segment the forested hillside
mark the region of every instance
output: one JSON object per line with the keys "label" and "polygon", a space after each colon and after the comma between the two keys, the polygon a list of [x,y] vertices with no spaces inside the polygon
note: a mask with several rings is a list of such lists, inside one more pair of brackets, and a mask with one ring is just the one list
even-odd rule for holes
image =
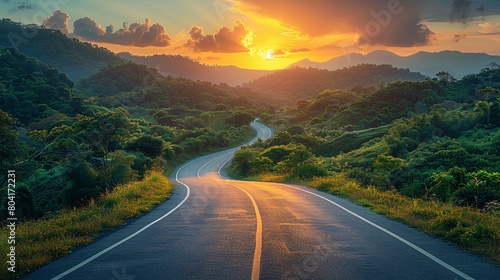
{"label": "forested hillside", "polygon": [[389,65],[378,65],[364,64],[334,71],[295,67],[278,71],[259,78],[243,85],[258,93],[259,97],[281,104],[292,104],[297,101],[303,99],[312,99],[321,91],[329,89],[350,89],[354,87],[374,87],[387,82],[402,80],[415,81],[425,79],[425,76],[418,73],[411,72],[407,69],[403,69],[395,68]]}
{"label": "forested hillside", "polygon": [[268,141],[260,141],[235,153],[229,172],[234,176],[262,180],[296,182],[349,198],[362,205],[423,230],[454,242],[473,252],[482,254],[498,261],[500,197],[500,70],[485,69],[479,74],[469,75],[458,81],[445,75],[438,79],[430,79],[414,82],[395,82],[384,85],[377,89],[359,88],[355,90],[326,90],[310,101],[298,101],[294,107],[278,115],[263,115],[263,121],[273,124],[279,132]]}
{"label": "forested hillside", "polygon": [[310,101],[302,101],[276,121],[270,115],[265,120],[275,123],[282,131],[269,141],[260,143],[237,153],[233,168],[241,175],[257,174],[269,170],[283,174],[302,177],[326,176],[328,172],[340,172],[366,185],[371,185],[383,190],[392,190],[408,196],[453,203],[457,205],[474,207],[486,210],[498,206],[500,194],[500,70],[485,70],[478,74],[466,76],[461,80],[447,79],[429,79],[417,82],[394,82],[367,93],[351,91],[326,91]]}
{"label": "forested hillside", "polygon": [[12,21],[8,19],[2,19],[0,22],[0,48],[15,48],[23,53],[44,63],[49,64],[61,71],[74,81],[97,72],[102,68],[106,66],[121,63],[123,60],[113,53],[106,49],[68,37],[58,30],[46,29],[42,27],[34,25],[24,25]]}
{"label": "forested hillside", "polygon": [[[131,62],[107,67],[79,83],[76,90],[66,75],[51,67],[21,53],[15,49],[0,49],[0,116],[1,134],[0,165],[2,174],[7,174],[7,170],[15,170],[19,181],[16,193],[19,198],[17,212],[20,218],[27,219],[39,218],[53,211],[84,205],[120,184],[142,179],[149,170],[163,170],[166,162],[186,158],[211,148],[219,149],[245,141],[252,132],[247,126],[261,110],[266,111],[267,107],[241,97],[232,97],[215,85],[183,79],[165,78],[152,69]],[[6,188],[6,178],[1,177],[1,189]],[[3,218],[7,213],[3,208],[0,212]],[[2,207],[8,206],[7,201],[2,201]]]}

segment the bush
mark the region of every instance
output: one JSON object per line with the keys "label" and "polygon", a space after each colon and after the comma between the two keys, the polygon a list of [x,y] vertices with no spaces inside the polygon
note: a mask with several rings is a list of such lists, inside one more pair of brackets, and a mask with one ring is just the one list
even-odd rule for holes
{"label": "bush", "polygon": [[297,170],[296,170],[295,174],[298,178],[305,179],[309,179],[317,177],[324,177],[328,175],[328,173],[325,167],[320,165],[316,165],[312,163],[307,162],[298,166]]}
{"label": "bush", "polygon": [[493,189],[485,186],[479,185],[471,187],[464,187],[458,190],[455,194],[454,198],[454,202],[456,205],[463,206],[475,207],[476,208],[483,209],[486,205],[488,203],[496,200],[500,200],[500,194]]}
{"label": "bush", "polygon": [[161,155],[163,142],[161,139],[158,139],[149,135],[144,135],[132,142],[127,144],[126,146],[126,150],[129,151],[139,151],[143,153],[145,155],[153,159]]}

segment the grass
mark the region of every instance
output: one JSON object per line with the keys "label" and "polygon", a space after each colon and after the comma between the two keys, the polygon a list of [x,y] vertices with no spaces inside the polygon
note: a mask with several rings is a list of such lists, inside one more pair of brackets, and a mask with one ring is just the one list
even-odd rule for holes
{"label": "grass", "polygon": [[[149,211],[156,205],[168,198],[173,188],[168,178],[160,172],[150,172],[143,181],[118,186],[111,192],[105,194],[95,201],[91,201],[88,206],[72,209],[68,209],[46,216],[40,220],[23,222],[16,225],[16,273],[8,272],[6,262],[0,263],[0,279],[16,279],[71,252],[76,247],[91,243],[103,232],[125,224],[127,220],[136,217]],[[176,167],[195,157],[230,148],[228,147],[206,149],[203,153],[186,154],[181,158],[169,161],[165,169],[165,174],[170,175]],[[10,231],[4,226],[0,231],[0,255],[5,256],[9,253],[9,246],[7,240]],[[255,131],[249,127],[239,138],[234,140],[234,146],[246,143],[255,136]],[[218,128],[224,128],[226,124],[222,122],[224,115],[216,116]]]}
{"label": "grass", "polygon": [[[39,220],[20,223],[16,225],[16,273],[7,271],[7,262],[0,263],[0,279],[14,279],[26,274],[36,268],[46,264],[69,253],[76,247],[93,242],[102,232],[125,224],[127,220],[138,216],[149,211],[156,205],[162,202],[170,196],[172,187],[167,177],[158,172],[152,172],[141,181],[118,186],[112,191],[93,201],[87,206],[81,208],[69,209],[47,216]],[[8,250],[7,237],[9,233],[5,227],[0,230],[0,251],[2,256],[6,256]]]}
{"label": "grass", "polygon": [[[345,178],[341,173],[330,177],[312,179],[308,181],[292,182],[304,185],[346,198],[375,212],[409,225],[421,231],[450,241],[475,254],[489,259],[500,264],[500,210],[485,213],[473,208],[460,207],[447,203],[410,198],[393,192],[384,192],[372,187],[363,187],[355,181]],[[286,176],[265,174],[251,180],[257,180],[280,182],[287,181]]]}

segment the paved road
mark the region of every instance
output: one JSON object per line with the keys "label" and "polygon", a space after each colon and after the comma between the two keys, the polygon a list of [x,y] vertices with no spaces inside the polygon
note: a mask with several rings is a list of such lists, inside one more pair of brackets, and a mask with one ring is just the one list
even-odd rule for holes
{"label": "paved road", "polygon": [[[269,183],[235,181],[224,179],[223,167],[231,157],[234,149],[195,159],[178,169],[174,180],[177,186],[171,198],[148,214],[121,228],[92,244],[77,250],[70,255],[54,262],[29,275],[26,279],[236,279],[448,279],[498,279],[500,267],[464,252],[442,241],[437,240],[399,223],[392,221],[347,201],[324,193],[298,186]],[[260,138],[268,138],[272,131],[258,123],[252,123]]]}

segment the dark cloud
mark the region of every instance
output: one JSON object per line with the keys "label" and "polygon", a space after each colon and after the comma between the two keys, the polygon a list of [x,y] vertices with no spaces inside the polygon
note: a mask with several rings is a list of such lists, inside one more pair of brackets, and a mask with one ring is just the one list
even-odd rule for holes
{"label": "dark cloud", "polygon": [[42,25],[47,28],[59,30],[64,34],[68,34],[68,24],[70,17],[69,15],[59,10],[55,10],[52,16],[47,16],[43,21]]}
{"label": "dark cloud", "polygon": [[94,41],[102,41],[103,36],[106,34],[105,30],[94,20],[88,17],[84,17],[79,19],[75,21],[73,25],[74,31],[74,35],[75,35],[84,39]]}
{"label": "dark cloud", "polygon": [[104,29],[93,19],[86,17],[76,20],[74,23],[74,34],[82,39],[99,42],[103,42],[128,46],[136,46],[140,47],[155,46],[161,47],[164,46],[169,46],[171,39],[165,32],[164,27],[157,23],[152,25],[149,19],[145,19],[145,23],[135,23],[128,25],[124,23],[122,28],[114,32],[114,27],[110,25]]}
{"label": "dark cloud", "polygon": [[481,19],[486,16],[496,15],[500,15],[500,6],[498,0],[443,0],[439,1],[429,0],[420,0],[420,12],[422,19],[427,21],[461,23],[466,24],[471,21]]}
{"label": "dark cloud", "polygon": [[215,52],[228,53],[247,52],[248,48],[244,44],[244,40],[250,32],[240,21],[236,21],[233,30],[227,27],[222,28],[214,35],[209,34],[204,36],[202,27],[197,26],[193,26],[190,31],[191,39],[184,46],[192,49],[197,52]]}
{"label": "dark cloud", "polygon": [[236,0],[239,11],[264,16],[278,20],[288,27],[299,30],[303,34],[313,37],[339,33],[357,32],[361,37],[359,43],[364,44],[408,47],[418,45],[427,45],[432,39],[433,33],[421,22],[420,7],[424,1],[401,0],[316,0],[300,1],[278,0]]}
{"label": "dark cloud", "polygon": [[[453,22],[460,22],[465,24],[466,23],[471,20],[472,4],[473,2],[469,0],[453,0],[452,5],[452,10],[450,14],[450,21]],[[484,10],[484,5],[483,7],[483,12]]]}

